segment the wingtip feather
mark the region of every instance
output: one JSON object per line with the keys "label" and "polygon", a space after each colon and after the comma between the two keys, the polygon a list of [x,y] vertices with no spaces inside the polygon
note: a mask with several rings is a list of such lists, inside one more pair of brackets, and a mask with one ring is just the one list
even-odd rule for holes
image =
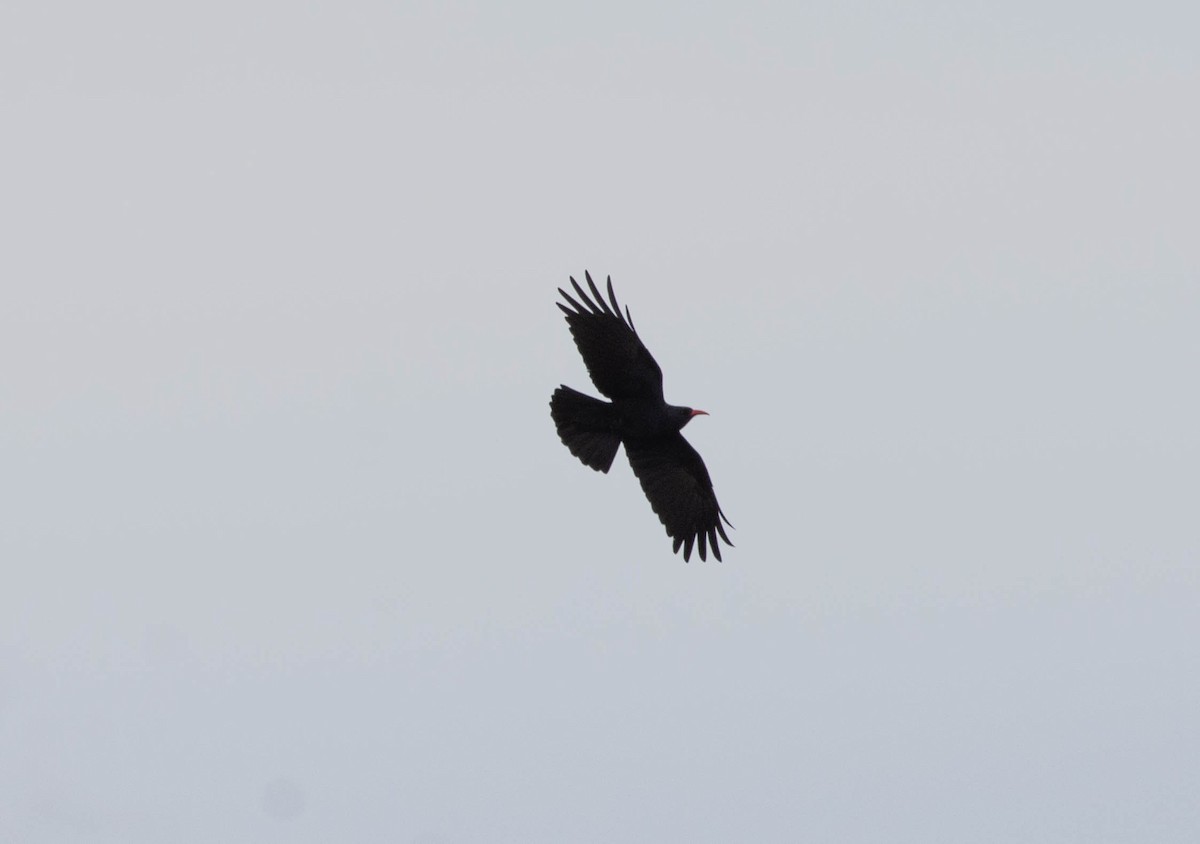
{"label": "wingtip feather", "polygon": [[719,521],[715,523],[715,527],[718,532],[723,540],[729,545],[733,548],[733,543],[729,539],[722,526]]}
{"label": "wingtip feather", "polygon": [[557,291],[576,309],[575,314],[564,309],[561,303],[557,303],[561,309],[562,308],[567,312],[569,316],[574,316],[586,313],[586,310],[572,297],[564,290],[560,287]]}
{"label": "wingtip feather", "polygon": [[602,312],[591,300],[576,280],[572,276],[570,280],[574,288],[582,300],[587,306],[588,311],[594,314],[601,314]]}
{"label": "wingtip feather", "polygon": [[621,308],[615,296],[613,285],[611,280],[611,276],[607,276],[607,290],[609,298],[614,314],[620,319],[621,314]]}
{"label": "wingtip feather", "polygon": [[[604,314],[613,315],[603,297],[589,274],[585,273],[586,280],[597,303],[598,303]],[[619,318],[619,310],[617,315]]]}

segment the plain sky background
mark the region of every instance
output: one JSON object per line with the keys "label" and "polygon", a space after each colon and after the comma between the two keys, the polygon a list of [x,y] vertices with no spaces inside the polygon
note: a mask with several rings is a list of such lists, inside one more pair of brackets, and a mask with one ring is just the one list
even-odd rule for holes
{"label": "plain sky background", "polygon": [[[0,572],[0,840],[18,842],[954,842],[1195,842],[1200,834],[1200,398],[1200,12],[1195,3],[330,3],[17,2],[0,5]],[[586,470],[556,440],[546,402],[560,382],[593,391],[555,303],[555,288],[586,269],[613,282],[666,375],[667,400],[712,412],[688,428],[736,530],[724,564],[677,558],[621,455],[608,477]]]}

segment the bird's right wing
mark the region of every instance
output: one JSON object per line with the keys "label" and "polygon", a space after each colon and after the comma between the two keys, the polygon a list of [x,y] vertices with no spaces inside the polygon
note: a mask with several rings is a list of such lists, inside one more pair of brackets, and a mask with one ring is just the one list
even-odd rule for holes
{"label": "bird's right wing", "polygon": [[673,551],[678,552],[683,545],[685,561],[689,560],[694,543],[698,542],[700,557],[706,561],[706,546],[710,546],[716,560],[721,561],[717,535],[732,547],[721,523],[722,518],[728,524],[718,504],[709,475],[701,457],[679,432],[648,440],[626,440],[624,444],[631,466],[652,506],[673,541]]}
{"label": "bird's right wing", "polygon": [[637,335],[627,308],[623,317],[609,277],[607,288],[609,303],[605,302],[589,274],[584,274],[595,300],[591,299],[574,278],[569,279],[579,297],[578,301],[559,287],[559,292],[570,305],[556,304],[566,315],[566,321],[591,378],[597,389],[610,399],[639,398],[655,398],[662,401],[662,371]]}

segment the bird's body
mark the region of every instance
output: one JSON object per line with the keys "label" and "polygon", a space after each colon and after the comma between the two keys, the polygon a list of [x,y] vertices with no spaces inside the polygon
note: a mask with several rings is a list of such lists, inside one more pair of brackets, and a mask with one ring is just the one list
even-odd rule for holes
{"label": "bird's body", "polygon": [[718,562],[721,558],[717,536],[731,545],[721,523],[724,518],[713,491],[711,480],[700,456],[679,433],[691,419],[706,412],[667,404],[663,396],[661,370],[637,335],[627,308],[623,317],[609,278],[607,304],[589,275],[585,274],[593,299],[571,278],[578,300],[559,288],[569,306],[559,303],[594,384],[611,402],[595,399],[563,385],[551,396],[551,414],[561,440],[584,464],[600,472],[608,472],[619,446],[623,443],[632,468],[652,506],[672,539],[675,552],[682,546],[687,561],[696,542],[703,561],[710,546]]}

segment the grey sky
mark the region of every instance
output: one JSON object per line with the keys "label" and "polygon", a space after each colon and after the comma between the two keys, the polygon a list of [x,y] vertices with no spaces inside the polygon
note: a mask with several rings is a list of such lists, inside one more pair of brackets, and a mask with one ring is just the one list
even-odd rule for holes
{"label": "grey sky", "polygon": [[[62,3],[0,6],[0,279],[0,560],[0,840],[28,842],[394,841],[405,842],[1194,842],[1200,825],[1200,543],[1197,539],[1200,322],[1200,12],[1187,3],[636,4],[324,3]],[[737,529],[724,564],[680,561],[620,456],[608,478],[585,469],[556,441],[546,402],[559,382],[592,391],[555,304],[555,287],[586,268],[613,281],[666,375],[667,399],[712,412],[687,428]]]}

